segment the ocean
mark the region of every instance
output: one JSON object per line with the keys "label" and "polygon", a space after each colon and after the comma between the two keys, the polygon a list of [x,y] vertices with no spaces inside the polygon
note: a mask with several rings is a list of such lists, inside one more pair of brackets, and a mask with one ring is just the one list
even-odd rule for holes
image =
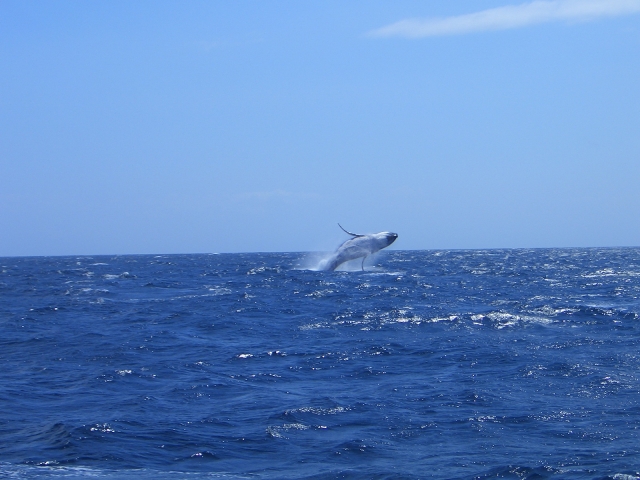
{"label": "ocean", "polygon": [[317,260],[309,253],[283,253],[37,257],[0,258],[0,478],[57,478],[440,479],[640,479],[640,248],[425,251],[384,251],[360,269],[359,261],[345,271],[323,272],[307,268]]}

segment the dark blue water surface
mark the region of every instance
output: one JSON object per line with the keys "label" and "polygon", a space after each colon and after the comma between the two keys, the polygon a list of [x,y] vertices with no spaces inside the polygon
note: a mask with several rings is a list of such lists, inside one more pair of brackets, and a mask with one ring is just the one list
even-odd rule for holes
{"label": "dark blue water surface", "polygon": [[640,473],[640,248],[459,251],[393,251],[382,254],[366,271],[318,272],[300,267],[311,262],[307,254],[254,254],[0,258],[0,475],[18,478],[140,478],[396,478],[481,479],[499,478],[636,479]]}

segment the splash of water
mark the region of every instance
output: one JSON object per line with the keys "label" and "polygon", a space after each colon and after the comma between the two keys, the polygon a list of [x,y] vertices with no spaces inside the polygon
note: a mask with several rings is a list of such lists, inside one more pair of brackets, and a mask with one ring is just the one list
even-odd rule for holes
{"label": "splash of water", "polygon": [[[335,252],[311,252],[299,260],[296,270],[325,271],[327,264],[333,256]],[[335,271],[340,271],[353,272],[362,271],[362,267],[363,263],[362,258],[351,260],[340,265]],[[365,270],[378,270],[376,264],[382,252],[377,252],[374,254],[368,255],[364,261],[364,266]]]}

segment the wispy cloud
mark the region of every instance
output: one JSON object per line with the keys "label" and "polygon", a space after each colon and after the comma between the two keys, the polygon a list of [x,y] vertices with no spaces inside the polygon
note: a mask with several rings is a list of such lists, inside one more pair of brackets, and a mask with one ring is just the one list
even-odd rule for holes
{"label": "wispy cloud", "polygon": [[248,201],[256,201],[263,202],[280,199],[298,200],[319,198],[317,194],[310,192],[295,192],[280,190],[273,190],[271,191],[256,191],[239,193],[235,195],[235,200]]}
{"label": "wispy cloud", "polygon": [[220,47],[224,46],[224,43],[219,41],[196,41],[194,44],[196,47],[207,52],[211,51],[211,50],[220,48]]}
{"label": "wispy cloud", "polygon": [[516,5],[505,6],[463,15],[440,18],[414,19],[406,19],[369,32],[369,36],[380,37],[391,37],[395,36],[413,38],[417,38],[433,36],[456,35],[482,31],[512,29],[530,25],[563,20],[584,21],[604,17],[618,16],[640,12],[640,0],[552,0],[546,1],[538,0],[532,2]]}

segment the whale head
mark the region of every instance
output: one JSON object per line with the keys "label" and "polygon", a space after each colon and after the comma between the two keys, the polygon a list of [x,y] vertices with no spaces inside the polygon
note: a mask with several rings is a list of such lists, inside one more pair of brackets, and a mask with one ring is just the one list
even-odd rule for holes
{"label": "whale head", "polygon": [[385,245],[387,246],[391,245],[398,237],[398,235],[397,233],[387,232],[382,232],[386,237],[387,244]]}
{"label": "whale head", "polygon": [[381,232],[376,234],[371,235],[376,245],[377,249],[385,248],[393,243],[398,237],[397,233],[387,232]]}

